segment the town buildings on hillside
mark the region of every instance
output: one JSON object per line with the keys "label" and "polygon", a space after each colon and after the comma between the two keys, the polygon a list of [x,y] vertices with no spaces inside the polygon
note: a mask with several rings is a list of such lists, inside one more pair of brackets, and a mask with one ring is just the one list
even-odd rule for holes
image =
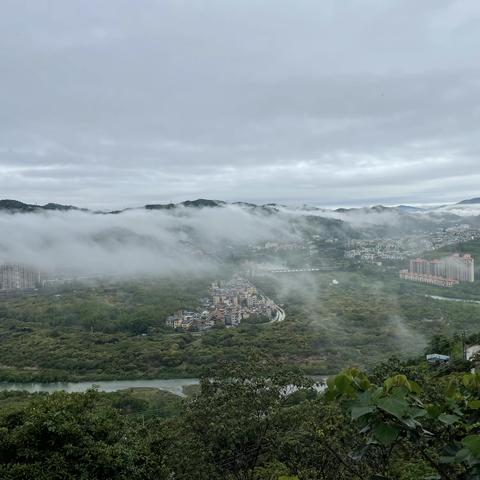
{"label": "town buildings on hillside", "polygon": [[169,328],[188,330],[205,330],[215,326],[228,327],[234,327],[240,325],[243,320],[254,318],[258,319],[262,318],[271,319],[276,312],[275,303],[267,297],[259,293],[255,286],[247,280],[237,275],[227,282],[214,282],[209,289],[210,297],[200,300],[201,310],[197,312],[180,310],[167,318],[166,323]]}
{"label": "town buildings on hillside", "polygon": [[346,241],[344,256],[349,259],[367,263],[380,261],[401,260],[407,259],[428,251],[433,251],[450,246],[480,239],[480,230],[469,226],[468,224],[460,224],[456,226],[447,228],[440,228],[429,233],[416,233],[408,235],[404,235],[399,238],[354,239]]}

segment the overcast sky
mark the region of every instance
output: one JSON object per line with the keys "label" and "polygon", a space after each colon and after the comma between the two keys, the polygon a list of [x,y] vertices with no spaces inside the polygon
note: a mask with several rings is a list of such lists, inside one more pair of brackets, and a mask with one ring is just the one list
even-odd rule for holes
{"label": "overcast sky", "polygon": [[480,195],[480,2],[476,0],[310,0],[2,0],[0,20],[0,197],[42,203],[52,201],[93,207],[118,207],[199,198],[332,205],[447,202]]}

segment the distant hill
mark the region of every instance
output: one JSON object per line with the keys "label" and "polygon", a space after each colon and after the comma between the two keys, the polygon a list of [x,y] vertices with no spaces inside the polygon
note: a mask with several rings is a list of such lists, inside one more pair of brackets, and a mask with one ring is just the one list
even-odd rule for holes
{"label": "distant hill", "polygon": [[222,207],[226,205],[226,202],[218,200],[200,199],[191,201],[189,200],[176,204],[172,203],[164,204],[147,204],[144,208],[148,210],[171,210],[179,207],[196,208],[209,208]]}
{"label": "distant hill", "polygon": [[171,203],[167,204],[146,204],[144,208],[148,210],[168,210],[173,209],[177,206],[175,204]]}
{"label": "distant hill", "polygon": [[469,199],[458,202],[458,205],[467,205],[476,204],[480,204],[480,198],[472,198],[474,199]]}
{"label": "distant hill", "polygon": [[398,210],[409,213],[412,213],[424,211],[424,209],[422,208],[406,205],[400,205],[396,207]]}
{"label": "distant hill", "polygon": [[188,200],[180,203],[179,205],[181,205],[185,207],[194,207],[198,208],[207,207],[221,207],[226,205],[226,202],[217,200],[201,199],[196,199],[198,200],[190,201]]}
{"label": "distant hill", "polygon": [[0,210],[12,211],[17,211],[30,212],[36,210],[37,208],[36,206],[23,203],[19,201],[8,199],[4,199],[6,200],[0,200]]}
{"label": "distant hill", "polygon": [[435,214],[437,219],[441,217],[446,221],[454,222],[461,217],[476,217],[476,213],[472,211],[472,205],[480,205],[480,198],[465,200],[459,203],[428,208],[420,208],[407,205],[391,206],[376,205],[366,207],[340,208],[332,210],[307,205],[299,206],[289,206],[273,203],[268,203],[263,205],[244,202],[235,202],[231,203],[219,200],[201,198],[194,200],[187,200],[179,203],[149,204],[139,207],[127,208],[115,210],[91,210],[69,205],[65,205],[51,202],[44,205],[31,204],[12,199],[0,200],[0,212],[17,213],[26,213],[48,211],[81,211],[104,215],[120,214],[129,211],[141,209],[150,210],[169,211],[173,212],[184,209],[206,209],[222,208],[231,205],[260,214],[269,215],[281,214],[290,215],[301,212],[311,220],[309,215],[315,215],[319,217],[331,218],[332,214],[340,214],[345,221],[357,221],[368,218],[379,217],[386,213],[390,219],[410,223],[412,228],[417,224],[421,227],[429,220],[429,216]]}
{"label": "distant hill", "polygon": [[466,223],[475,228],[480,228],[480,215],[475,211],[479,208],[474,203],[480,204],[480,199],[465,200],[462,205],[454,204],[431,208],[419,208],[406,205],[392,206],[375,205],[366,207],[327,209],[307,205],[297,206],[288,206],[275,203],[259,204],[243,202],[230,202],[201,198],[177,203],[154,203],[136,207],[113,210],[89,210],[70,205],[65,205],[51,202],[44,205],[35,205],[11,199],[0,200],[0,213],[20,215],[26,213],[35,214],[51,212],[87,212],[93,215],[119,215],[137,211],[156,211],[174,215],[189,212],[231,208],[234,216],[234,209],[242,210],[260,218],[277,217],[287,222],[286,224],[291,231],[302,232],[317,236],[318,239],[333,238],[341,239],[394,237],[416,232],[435,231],[439,226],[448,227]]}
{"label": "distant hill", "polygon": [[8,211],[12,213],[21,212],[31,212],[45,210],[58,210],[62,211],[75,210],[80,210],[79,208],[72,206],[68,205],[64,205],[53,203],[48,203],[44,205],[36,205],[24,203],[16,200],[9,199],[0,200],[0,211]]}
{"label": "distant hill", "polygon": [[[46,210],[53,211],[68,211],[72,210],[83,211],[90,211],[90,210],[69,205],[65,205],[54,203],[49,203],[42,205],[30,204],[15,200],[9,199],[0,200],[0,211],[7,211],[12,213],[31,212]],[[192,201],[188,200],[177,204],[172,203],[164,204],[148,204],[141,208],[149,210],[170,210],[182,207],[191,208],[212,208],[225,206],[228,203],[218,200],[198,199]],[[107,214],[117,214],[128,210],[132,210],[132,208],[127,208],[125,209],[106,211],[92,211],[92,213]]]}
{"label": "distant hill", "polygon": [[342,208],[338,208],[333,211],[340,213],[368,213],[366,214],[375,213],[382,213],[397,210],[397,207],[388,207],[381,205],[376,205],[369,207],[362,207]]}

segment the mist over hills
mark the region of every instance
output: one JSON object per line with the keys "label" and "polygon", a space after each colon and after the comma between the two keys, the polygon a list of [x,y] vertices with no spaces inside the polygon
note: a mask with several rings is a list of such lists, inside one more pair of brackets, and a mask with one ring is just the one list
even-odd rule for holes
{"label": "mist over hills", "polygon": [[[446,211],[453,210],[463,205],[467,206],[472,205],[480,205],[480,197],[478,198],[466,199],[454,204],[431,207],[427,206],[421,207],[407,205],[389,206],[380,205],[346,208],[330,209],[306,205],[294,207],[275,203],[269,203],[260,205],[247,202],[228,202],[220,200],[199,198],[195,200],[187,200],[179,203],[155,204],[147,204],[141,207],[133,207],[116,210],[93,210],[71,205],[66,205],[50,202],[44,205],[31,204],[12,199],[6,199],[0,200],[0,211],[15,213],[42,211],[69,211],[74,210],[94,213],[113,214],[121,213],[126,211],[142,209],[151,210],[171,210],[181,208],[217,208],[224,207],[228,205],[234,205],[250,209],[261,209],[265,211],[276,211],[288,209],[289,210],[311,212],[325,212],[348,213],[352,212],[373,213],[377,213],[390,212],[394,211],[404,213],[422,213],[436,211]],[[466,213],[474,214],[473,211],[466,210]]]}
{"label": "mist over hills", "polygon": [[220,265],[227,259],[240,258],[260,245],[270,242],[297,245],[308,250],[308,242],[326,241],[341,245],[353,239],[400,238],[410,235],[419,235],[461,225],[480,228],[480,206],[471,202],[432,208],[401,206],[393,207],[377,206],[334,210],[311,206],[291,206],[276,204],[257,205],[244,202],[229,203],[221,200],[198,199],[174,204],[149,204],[142,207],[111,211],[94,211],[74,206],[51,203],[36,205],[13,200],[0,200],[0,262],[12,262],[30,264],[42,269],[59,270],[67,267],[78,272],[115,272],[120,275],[165,273],[183,271],[199,271]]}
{"label": "mist over hills", "polygon": [[[362,207],[329,209],[310,205],[295,206],[272,203],[259,205],[246,202],[228,202],[220,200],[200,198],[177,203],[153,204],[116,210],[92,210],[75,206],[52,203],[41,205],[24,203],[16,200],[0,200],[0,213],[12,218],[19,214],[42,214],[48,224],[50,217],[60,216],[67,222],[77,216],[91,219],[104,230],[114,221],[108,217],[120,217],[129,223],[128,228],[135,234],[135,218],[142,219],[155,224],[162,218],[169,226],[164,226],[169,232],[181,230],[191,243],[202,245],[198,232],[206,230],[217,238],[226,239],[236,244],[241,237],[242,242],[253,243],[257,241],[257,232],[268,231],[262,238],[271,239],[274,231],[274,238],[281,238],[287,233],[301,236],[314,234],[324,237],[337,237],[342,239],[357,238],[361,236],[396,237],[419,231],[431,231],[441,227],[448,227],[461,223],[476,227],[480,227],[480,199],[465,200],[455,204],[419,207],[406,205],[392,206],[375,205]],[[236,228],[232,229],[231,224],[242,225],[246,222],[257,225],[254,230],[248,225],[239,233]],[[118,220],[120,231],[124,230],[124,220]],[[223,226],[221,233],[217,231],[219,223]],[[274,229],[270,228],[272,223],[276,223]],[[104,231],[100,237],[105,237]]]}
{"label": "mist over hills", "polygon": [[13,213],[24,212],[32,212],[44,210],[55,210],[59,211],[78,210],[87,210],[85,209],[81,209],[77,207],[68,205],[64,205],[53,203],[48,203],[44,205],[30,204],[24,203],[20,201],[9,199],[0,200],[0,211],[5,211]]}

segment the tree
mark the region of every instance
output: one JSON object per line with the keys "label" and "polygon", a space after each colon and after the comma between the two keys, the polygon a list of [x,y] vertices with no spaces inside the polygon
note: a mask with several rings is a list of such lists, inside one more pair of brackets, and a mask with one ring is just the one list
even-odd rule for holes
{"label": "tree", "polygon": [[99,393],[92,390],[84,394],[76,394],[56,393],[30,403],[26,408],[5,414],[0,417],[0,478],[8,480],[26,479],[45,480],[60,479],[64,480],[75,479],[95,480],[118,479],[131,480],[149,478],[167,479],[165,472],[158,461],[153,462],[149,459],[147,446],[139,433],[120,412],[102,403]]}
{"label": "tree", "polygon": [[[186,457],[182,455],[183,451],[174,459],[176,478],[221,479],[231,478],[246,480],[253,480],[259,467],[264,466],[275,457],[274,452],[280,435],[286,428],[281,412],[287,405],[290,397],[299,389],[310,389],[313,383],[302,375],[272,364],[271,360],[259,357],[244,363],[226,364],[202,378],[200,394],[189,403],[183,419],[182,437],[188,439],[188,445],[200,445],[200,451],[188,449]],[[194,470],[197,476],[191,476]]]}
{"label": "tree", "polygon": [[351,369],[329,379],[327,397],[340,403],[350,415],[352,422],[358,426],[357,435],[362,436],[365,441],[359,458],[372,450],[379,451],[384,460],[377,470],[375,478],[392,479],[397,478],[399,459],[420,459],[433,470],[442,480],[465,479],[480,479],[480,436],[478,432],[480,401],[480,374],[464,374],[460,382],[456,379],[452,380],[443,394],[432,404],[417,383],[400,374],[386,378],[382,386],[374,385],[364,373],[356,369]]}
{"label": "tree", "polygon": [[450,355],[451,351],[454,346],[455,342],[450,338],[443,335],[434,335],[429,342],[427,347],[425,350],[426,354],[434,353],[441,354]]}

